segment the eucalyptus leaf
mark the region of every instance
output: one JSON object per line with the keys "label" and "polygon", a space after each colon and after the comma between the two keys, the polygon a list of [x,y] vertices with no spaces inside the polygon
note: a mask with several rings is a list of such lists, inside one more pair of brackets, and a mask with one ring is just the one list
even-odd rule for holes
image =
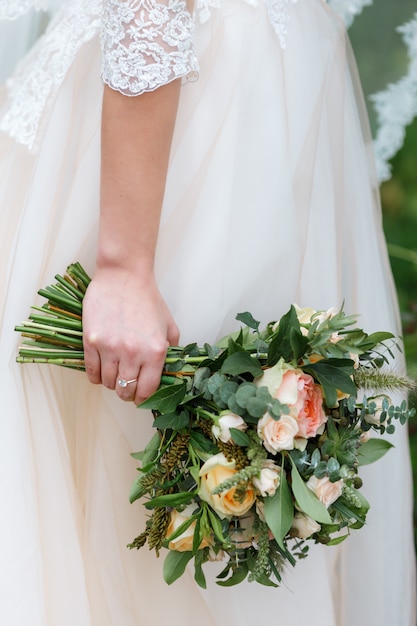
{"label": "eucalyptus leaf", "polygon": [[251,313],[249,312],[244,312],[238,314],[235,319],[238,321],[240,321],[250,328],[251,328],[256,331],[258,331],[260,323],[259,321],[255,320]]}

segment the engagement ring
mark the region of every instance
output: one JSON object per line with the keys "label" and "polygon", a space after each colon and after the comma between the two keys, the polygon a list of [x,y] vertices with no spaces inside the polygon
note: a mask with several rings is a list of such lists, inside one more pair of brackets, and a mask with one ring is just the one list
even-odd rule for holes
{"label": "engagement ring", "polygon": [[124,388],[128,385],[132,383],[136,383],[138,379],[136,378],[129,380],[119,377],[117,381],[117,383],[120,387]]}

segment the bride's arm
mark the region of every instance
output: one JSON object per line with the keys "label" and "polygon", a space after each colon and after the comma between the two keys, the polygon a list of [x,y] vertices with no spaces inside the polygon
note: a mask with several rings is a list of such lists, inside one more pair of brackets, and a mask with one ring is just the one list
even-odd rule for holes
{"label": "bride's arm", "polygon": [[[115,0],[105,0],[103,47],[104,51],[103,77],[105,82],[102,115],[101,200],[99,238],[96,270],[84,300],[83,322],[86,369],[90,381],[115,389],[120,397],[138,403],[150,395],[158,386],[167,346],[178,343],[178,330],[156,286],[153,265],[171,143],[174,128],[180,88],[180,77],[193,71],[196,63],[192,45],[192,21],[183,0],[126,0],[122,4]],[[118,376],[127,380],[139,379],[124,388],[117,384]]]}
{"label": "bride's arm", "polygon": [[[99,238],[96,271],[84,301],[84,344],[87,374],[91,382],[99,383],[116,390],[122,398],[139,402],[152,393],[158,385],[167,345],[178,343],[178,331],[155,283],[153,265],[170,148],[180,87],[178,79],[156,90],[131,99],[105,86],[102,120],[101,203]],[[138,378],[138,385],[133,383],[123,388],[115,383],[118,375],[128,380]]]}

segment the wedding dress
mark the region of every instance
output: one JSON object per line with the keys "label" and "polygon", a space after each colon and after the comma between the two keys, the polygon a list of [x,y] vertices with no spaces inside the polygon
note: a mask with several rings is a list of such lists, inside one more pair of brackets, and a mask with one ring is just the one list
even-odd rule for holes
{"label": "wedding dress", "polygon": [[[292,302],[322,310],[345,303],[345,311],[359,313],[362,328],[400,332],[395,292],[384,242],[370,139],[361,94],[343,22],[322,0],[197,0],[194,25],[181,0],[104,0],[76,0],[65,4],[8,86],[0,121],[1,301],[0,375],[1,421],[0,622],[6,626],[145,626],[168,622],[176,626],[247,626],[255,621],[288,626],[415,626],[410,463],[406,428],[399,429],[392,439],[396,447],[380,462],[363,470],[364,490],[372,505],[367,526],[338,547],[312,546],[309,557],[286,571],[282,588],[272,589],[249,583],[225,590],[209,580],[206,592],[197,587],[190,571],[170,588],[162,582],[162,561],[146,549],[131,552],[125,547],[143,528],[145,517],[141,504],[128,504],[128,492],[136,471],[130,452],[142,449],[152,432],[150,415],[122,402],[109,390],[90,385],[84,373],[46,366],[16,365],[15,359],[19,338],[13,330],[37,299],[36,292],[77,259],[91,272],[94,265],[98,218],[99,146],[102,80],[130,96],[181,76],[184,82],[173,143],[157,252],[157,275],[161,290],[182,332],[181,343],[212,341],[235,328],[235,314],[248,309],[264,323],[283,314]],[[101,70],[100,31],[105,61]],[[129,48],[128,31],[136,46]]]}
{"label": "wedding dress", "polygon": [[14,69],[19,61],[34,43],[39,36],[43,33],[50,18],[57,9],[62,0],[51,0],[50,4],[42,3],[37,3],[33,6],[29,6],[27,2],[22,6],[20,2],[11,12],[9,2],[0,2],[0,18],[7,16],[9,19],[0,22],[0,83],[4,82]]}

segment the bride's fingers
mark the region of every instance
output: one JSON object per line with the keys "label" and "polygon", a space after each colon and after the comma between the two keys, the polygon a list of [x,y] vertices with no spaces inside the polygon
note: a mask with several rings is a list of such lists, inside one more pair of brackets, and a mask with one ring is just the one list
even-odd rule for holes
{"label": "bride's fingers", "polygon": [[141,367],[137,386],[135,391],[134,400],[135,404],[137,405],[144,401],[158,389],[164,364],[164,358],[156,362],[152,362],[151,364],[147,364]]}
{"label": "bride's fingers", "polygon": [[87,375],[90,382],[94,384],[99,384],[102,382],[101,375],[101,362],[99,353],[95,347],[94,342],[94,336],[84,340],[84,352],[85,370]]}
{"label": "bride's fingers", "polygon": [[115,390],[117,394],[122,400],[127,401],[133,401],[135,396],[139,378],[139,373],[137,373],[135,377],[132,372],[129,376],[126,374],[121,374],[119,372],[116,379],[116,383]]}
{"label": "bride's fingers", "polygon": [[177,326],[173,320],[172,320],[167,329],[167,338],[170,346],[178,346],[179,344],[179,330]]}

